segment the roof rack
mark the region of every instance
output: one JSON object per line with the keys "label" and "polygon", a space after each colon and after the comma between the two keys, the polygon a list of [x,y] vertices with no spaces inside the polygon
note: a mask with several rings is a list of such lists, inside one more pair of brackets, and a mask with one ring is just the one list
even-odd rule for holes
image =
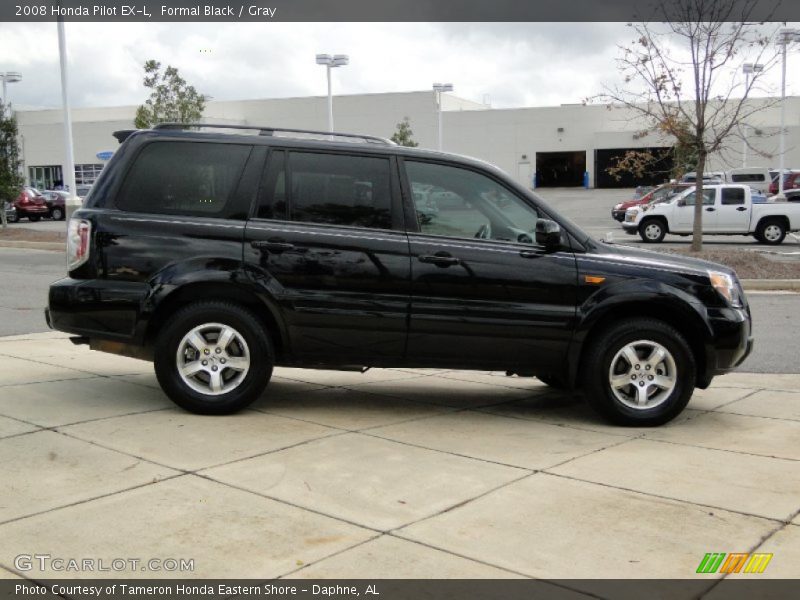
{"label": "roof rack", "polygon": [[295,133],[307,135],[323,136],[334,138],[345,138],[344,141],[353,140],[360,140],[368,143],[372,143],[384,145],[396,145],[395,143],[387,139],[375,136],[356,134],[324,131],[248,125],[215,124],[207,123],[159,123],[152,128],[155,129],[180,130],[195,128],[233,129],[250,130],[257,130],[261,136],[272,136],[277,132]]}

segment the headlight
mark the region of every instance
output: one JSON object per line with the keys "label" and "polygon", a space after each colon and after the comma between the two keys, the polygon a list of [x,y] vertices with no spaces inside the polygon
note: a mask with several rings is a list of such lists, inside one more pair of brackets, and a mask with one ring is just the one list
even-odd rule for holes
{"label": "headlight", "polygon": [[738,287],[733,278],[727,273],[712,271],[709,270],[708,273],[711,284],[720,295],[733,307],[741,307],[742,303]]}

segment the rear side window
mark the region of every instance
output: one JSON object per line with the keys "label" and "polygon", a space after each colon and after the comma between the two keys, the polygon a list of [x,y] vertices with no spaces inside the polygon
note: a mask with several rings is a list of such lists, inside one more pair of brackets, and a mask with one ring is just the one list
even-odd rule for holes
{"label": "rear side window", "polygon": [[732,175],[731,180],[735,183],[751,183],[766,182],[766,176],[761,173],[738,173]]}
{"label": "rear side window", "polygon": [[248,145],[190,142],[154,142],[144,147],[137,157],[124,182],[116,203],[117,207],[125,211],[193,216],[228,217],[232,199],[251,149]]}
{"label": "rear side window", "polygon": [[721,203],[723,205],[743,205],[745,202],[745,190],[742,188],[722,188]]}
{"label": "rear side window", "polygon": [[391,228],[391,204],[390,163],[389,158],[297,152],[289,152],[290,208],[290,218],[294,221],[384,229]]}

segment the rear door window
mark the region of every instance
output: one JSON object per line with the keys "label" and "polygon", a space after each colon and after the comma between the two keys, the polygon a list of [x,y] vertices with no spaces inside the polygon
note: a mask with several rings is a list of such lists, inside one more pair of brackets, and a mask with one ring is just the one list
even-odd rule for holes
{"label": "rear door window", "polygon": [[[389,158],[379,157],[302,152],[289,152],[289,217],[292,221],[382,229],[392,228],[391,205],[391,171]],[[280,188],[278,175],[276,182]]]}
{"label": "rear door window", "polygon": [[721,205],[741,205],[745,204],[745,190],[742,188],[723,188],[721,196]]}
{"label": "rear door window", "polygon": [[117,208],[127,211],[149,213],[231,218],[232,199],[251,149],[249,145],[200,142],[169,142],[151,142],[141,150],[126,177],[116,201]]}

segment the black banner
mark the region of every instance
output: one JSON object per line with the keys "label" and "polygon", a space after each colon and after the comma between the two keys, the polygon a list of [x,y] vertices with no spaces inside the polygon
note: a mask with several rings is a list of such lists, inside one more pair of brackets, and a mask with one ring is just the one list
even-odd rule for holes
{"label": "black banner", "polygon": [[[680,2],[664,2],[660,0],[570,0],[560,3],[547,0],[233,0],[1,0],[0,5],[0,21],[52,21],[56,20],[93,22],[145,22],[149,21],[196,22],[518,22],[618,22],[662,20],[664,11],[674,11],[669,20],[679,20]],[[729,0],[725,3],[731,10],[725,21],[787,21],[800,20],[800,3],[795,0]],[[707,3],[711,11],[721,0],[697,0],[696,4]]]}
{"label": "black banner", "polygon": [[520,600],[589,598],[671,600],[710,597],[731,600],[758,598],[766,600],[796,598],[800,589],[800,580],[766,580],[753,575],[742,578],[720,580],[703,576],[689,580],[379,580],[109,580],[74,579],[70,580],[0,580],[0,599],[23,598],[90,600],[195,600],[203,598],[268,598],[276,600],[459,600]]}

